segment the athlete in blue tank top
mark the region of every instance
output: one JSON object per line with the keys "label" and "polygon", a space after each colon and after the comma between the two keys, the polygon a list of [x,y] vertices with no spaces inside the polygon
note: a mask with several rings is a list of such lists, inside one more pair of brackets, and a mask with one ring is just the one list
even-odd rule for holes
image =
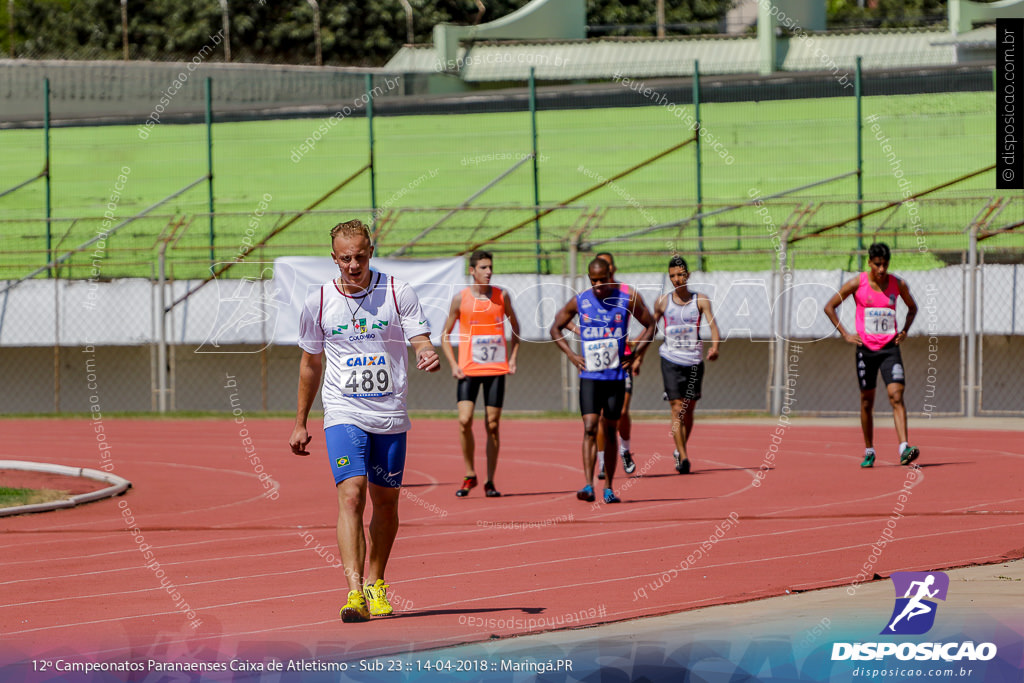
{"label": "athlete in blue tank top", "polygon": [[[606,436],[604,503],[620,502],[611,489],[617,460],[617,423],[620,417],[625,393],[627,369],[644,356],[656,328],[654,318],[631,289],[627,296],[617,283],[612,282],[608,263],[596,258],[587,267],[591,288],[569,300],[556,315],[551,331],[552,338],[580,371],[580,407],[584,424],[582,453],[585,487],[577,492],[577,499],[591,502],[595,500],[593,481],[596,456],[596,438],[599,422]],[[625,355],[626,339],[630,315],[645,327],[632,354]],[[565,340],[564,332],[577,314],[583,354],[575,353]]]}
{"label": "athlete in blue tank top", "polygon": [[585,366],[579,373],[581,378],[600,380],[624,380],[626,375],[624,361],[626,357],[625,349],[630,316],[628,295],[623,296],[620,287],[616,284],[612,294],[606,299],[599,298],[592,287],[577,295],[576,302],[579,319],[578,327],[583,346]]}

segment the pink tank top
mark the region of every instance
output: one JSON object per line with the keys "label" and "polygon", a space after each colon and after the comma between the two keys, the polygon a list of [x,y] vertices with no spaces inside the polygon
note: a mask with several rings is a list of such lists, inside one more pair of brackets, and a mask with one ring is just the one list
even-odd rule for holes
{"label": "pink tank top", "polygon": [[897,334],[896,301],[899,296],[899,290],[895,276],[889,275],[887,286],[884,292],[874,291],[869,282],[869,273],[863,271],[860,275],[859,285],[854,294],[856,306],[855,322],[857,332],[866,347],[872,350],[879,350],[895,338]]}

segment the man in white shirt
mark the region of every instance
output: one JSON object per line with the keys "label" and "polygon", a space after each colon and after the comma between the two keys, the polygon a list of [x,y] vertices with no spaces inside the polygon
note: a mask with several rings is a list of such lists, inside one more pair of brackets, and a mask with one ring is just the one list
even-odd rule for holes
{"label": "man in white shirt", "polygon": [[[340,277],[312,291],[307,297],[300,316],[299,346],[303,351],[300,367],[296,422],[289,441],[293,453],[305,456],[311,439],[306,424],[323,372],[322,356],[326,354],[326,375],[322,392],[326,446],[338,493],[339,509],[337,541],[349,588],[348,601],[339,613],[344,622],[366,621],[372,616],[388,616],[393,610],[386,597],[385,569],[399,527],[398,504],[406,453],[406,433],[411,428],[407,407],[407,339],[415,351],[417,369],[433,372],[440,368],[439,358],[429,339],[430,330],[413,289],[407,284],[368,267],[373,250],[369,230],[361,221],[352,220],[332,228],[332,257],[340,270]],[[369,529],[369,558],[362,520],[368,492],[373,508]]]}

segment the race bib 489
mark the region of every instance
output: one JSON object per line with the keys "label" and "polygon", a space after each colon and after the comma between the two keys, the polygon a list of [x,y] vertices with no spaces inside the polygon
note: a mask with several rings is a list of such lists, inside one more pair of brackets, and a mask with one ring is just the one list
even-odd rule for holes
{"label": "race bib 489", "polygon": [[352,354],[344,356],[340,359],[343,379],[342,386],[344,395],[355,398],[368,398],[388,396],[394,393],[391,371],[392,361],[387,353],[376,354]]}

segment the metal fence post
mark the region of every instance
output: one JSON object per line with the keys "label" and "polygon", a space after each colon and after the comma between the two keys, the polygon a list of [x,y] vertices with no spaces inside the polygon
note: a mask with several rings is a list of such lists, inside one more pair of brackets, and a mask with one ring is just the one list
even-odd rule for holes
{"label": "metal fence post", "polygon": [[[700,104],[700,83],[699,60],[694,60],[694,73],[692,90],[694,103],[696,128],[694,132],[696,137],[695,144],[695,156],[696,170],[695,175],[697,208],[698,216],[702,216],[703,212],[702,171],[702,162],[700,132],[701,125]],[[697,221],[698,236],[697,253],[697,269],[702,272],[706,271],[704,259],[704,246],[703,242],[704,230],[703,218],[699,217]]]}
{"label": "metal fence post", "polygon": [[[575,367],[570,363],[568,358],[565,354],[561,353],[560,365],[563,379],[562,407],[563,411],[570,412],[573,404],[572,397],[578,393],[578,375],[575,371]],[[579,243],[582,234],[577,232],[570,235],[568,254],[568,265],[567,269],[569,285],[572,292],[577,292],[577,278]]]}
{"label": "metal fence post", "polygon": [[167,410],[167,329],[166,320],[168,313],[166,306],[166,252],[168,244],[168,240],[163,240],[160,245],[158,256],[158,339],[157,374],[158,411],[163,415]]}
{"label": "metal fence post", "polygon": [[538,275],[542,273],[541,260],[541,234],[539,220],[539,188],[538,141],[536,111],[536,95],[535,68],[530,66],[529,79],[529,102],[531,121],[531,130],[532,150],[534,209],[536,217],[534,223],[536,244],[535,248],[536,262],[536,271]]}
{"label": "metal fence post", "polygon": [[773,298],[771,311],[772,327],[774,333],[773,364],[771,411],[773,415],[781,415],[783,387],[786,381],[785,342],[787,334],[788,311],[785,303],[786,299],[785,274],[788,264],[787,246],[791,229],[785,228],[781,237],[779,254],[776,260],[776,266],[773,270]]}
{"label": "metal fence post", "polygon": [[969,238],[968,271],[966,306],[967,330],[967,360],[966,416],[970,418],[976,415],[977,344],[976,313],[977,294],[978,234],[978,223],[974,222],[970,227]]}
{"label": "metal fence post", "polygon": [[207,140],[208,186],[209,237],[210,247],[210,258],[212,266],[215,262],[214,189],[213,185],[212,126],[212,78],[208,76],[205,80],[205,116]]}
{"label": "metal fence post", "polygon": [[[50,125],[51,114],[50,109],[51,97],[50,82],[49,78],[44,78],[44,152],[45,196],[46,241],[47,254],[46,258],[48,263],[53,260],[52,247],[52,221],[51,182],[50,163],[51,159],[50,142]],[[48,277],[53,277],[52,270],[47,269]],[[11,40],[15,39],[12,34]]]}
{"label": "metal fence post", "polygon": [[54,304],[55,308],[54,323],[54,412],[59,414],[61,411],[60,395],[61,391],[60,334],[60,301],[59,278],[54,278]]}
{"label": "metal fence post", "polygon": [[863,127],[862,104],[862,59],[859,55],[856,59],[855,78],[856,122],[856,169],[857,191],[857,211],[858,215],[857,224],[857,271],[863,270],[863,213]]}
{"label": "metal fence post", "polygon": [[373,122],[374,115],[373,106],[373,96],[372,92],[373,88],[372,74],[368,73],[365,76],[365,85],[367,96],[367,111],[369,155],[370,188],[372,216],[372,223],[376,225],[377,215],[375,149],[375,142]]}

